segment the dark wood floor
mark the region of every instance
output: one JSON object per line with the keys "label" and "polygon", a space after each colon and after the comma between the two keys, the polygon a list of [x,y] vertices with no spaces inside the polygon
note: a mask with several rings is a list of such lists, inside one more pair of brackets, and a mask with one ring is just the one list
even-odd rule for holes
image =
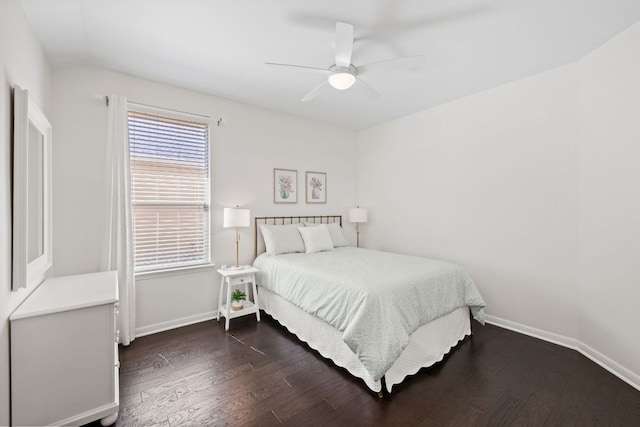
{"label": "dark wood floor", "polygon": [[381,400],[360,381],[328,361],[299,341],[266,315],[261,324],[249,317],[232,320],[230,331],[225,334],[223,322],[210,321],[137,339],[131,346],[121,348],[120,396],[121,410],[116,426],[159,425],[169,426],[244,425],[392,425],[471,426],[482,425],[575,426],[598,425],[640,426],[640,392],[615,377],[577,352],[493,326],[474,325],[474,335],[465,339],[444,361],[406,380]]}

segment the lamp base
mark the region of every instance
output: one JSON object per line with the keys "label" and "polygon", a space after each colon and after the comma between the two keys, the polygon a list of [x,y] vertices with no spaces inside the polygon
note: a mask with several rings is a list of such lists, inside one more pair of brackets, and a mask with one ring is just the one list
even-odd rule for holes
{"label": "lamp base", "polygon": [[232,266],[227,266],[226,269],[229,270],[239,270],[247,268],[249,266],[243,265],[236,265]]}

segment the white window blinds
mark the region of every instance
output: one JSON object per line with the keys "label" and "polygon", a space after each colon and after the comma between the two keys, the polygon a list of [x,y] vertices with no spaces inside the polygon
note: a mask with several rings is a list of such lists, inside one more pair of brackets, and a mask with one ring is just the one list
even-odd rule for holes
{"label": "white window blinds", "polygon": [[137,111],[129,111],[128,119],[130,152],[131,190],[135,261],[135,272],[144,272],[170,269],[210,263],[209,198],[209,124]]}

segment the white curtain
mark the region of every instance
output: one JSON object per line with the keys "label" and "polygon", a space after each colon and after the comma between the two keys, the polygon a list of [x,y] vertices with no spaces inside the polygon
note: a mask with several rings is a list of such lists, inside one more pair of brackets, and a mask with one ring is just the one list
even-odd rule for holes
{"label": "white curtain", "polygon": [[118,322],[118,328],[120,332],[120,342],[125,345],[129,345],[135,338],[135,290],[132,218],[131,209],[128,129],[127,102],[125,97],[111,95],[108,99],[108,134],[106,159],[107,181],[106,193],[107,199],[107,215],[105,243],[103,254],[102,269],[106,271],[116,270],[118,274],[120,304]]}

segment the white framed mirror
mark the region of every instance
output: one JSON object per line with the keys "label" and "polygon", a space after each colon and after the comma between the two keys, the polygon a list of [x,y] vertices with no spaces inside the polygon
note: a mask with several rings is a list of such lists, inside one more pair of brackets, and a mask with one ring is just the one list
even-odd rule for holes
{"label": "white framed mirror", "polygon": [[13,210],[13,263],[12,290],[36,286],[42,282],[52,263],[51,176],[52,152],[52,127],[46,117],[27,91],[15,85],[14,90],[14,119]]}

